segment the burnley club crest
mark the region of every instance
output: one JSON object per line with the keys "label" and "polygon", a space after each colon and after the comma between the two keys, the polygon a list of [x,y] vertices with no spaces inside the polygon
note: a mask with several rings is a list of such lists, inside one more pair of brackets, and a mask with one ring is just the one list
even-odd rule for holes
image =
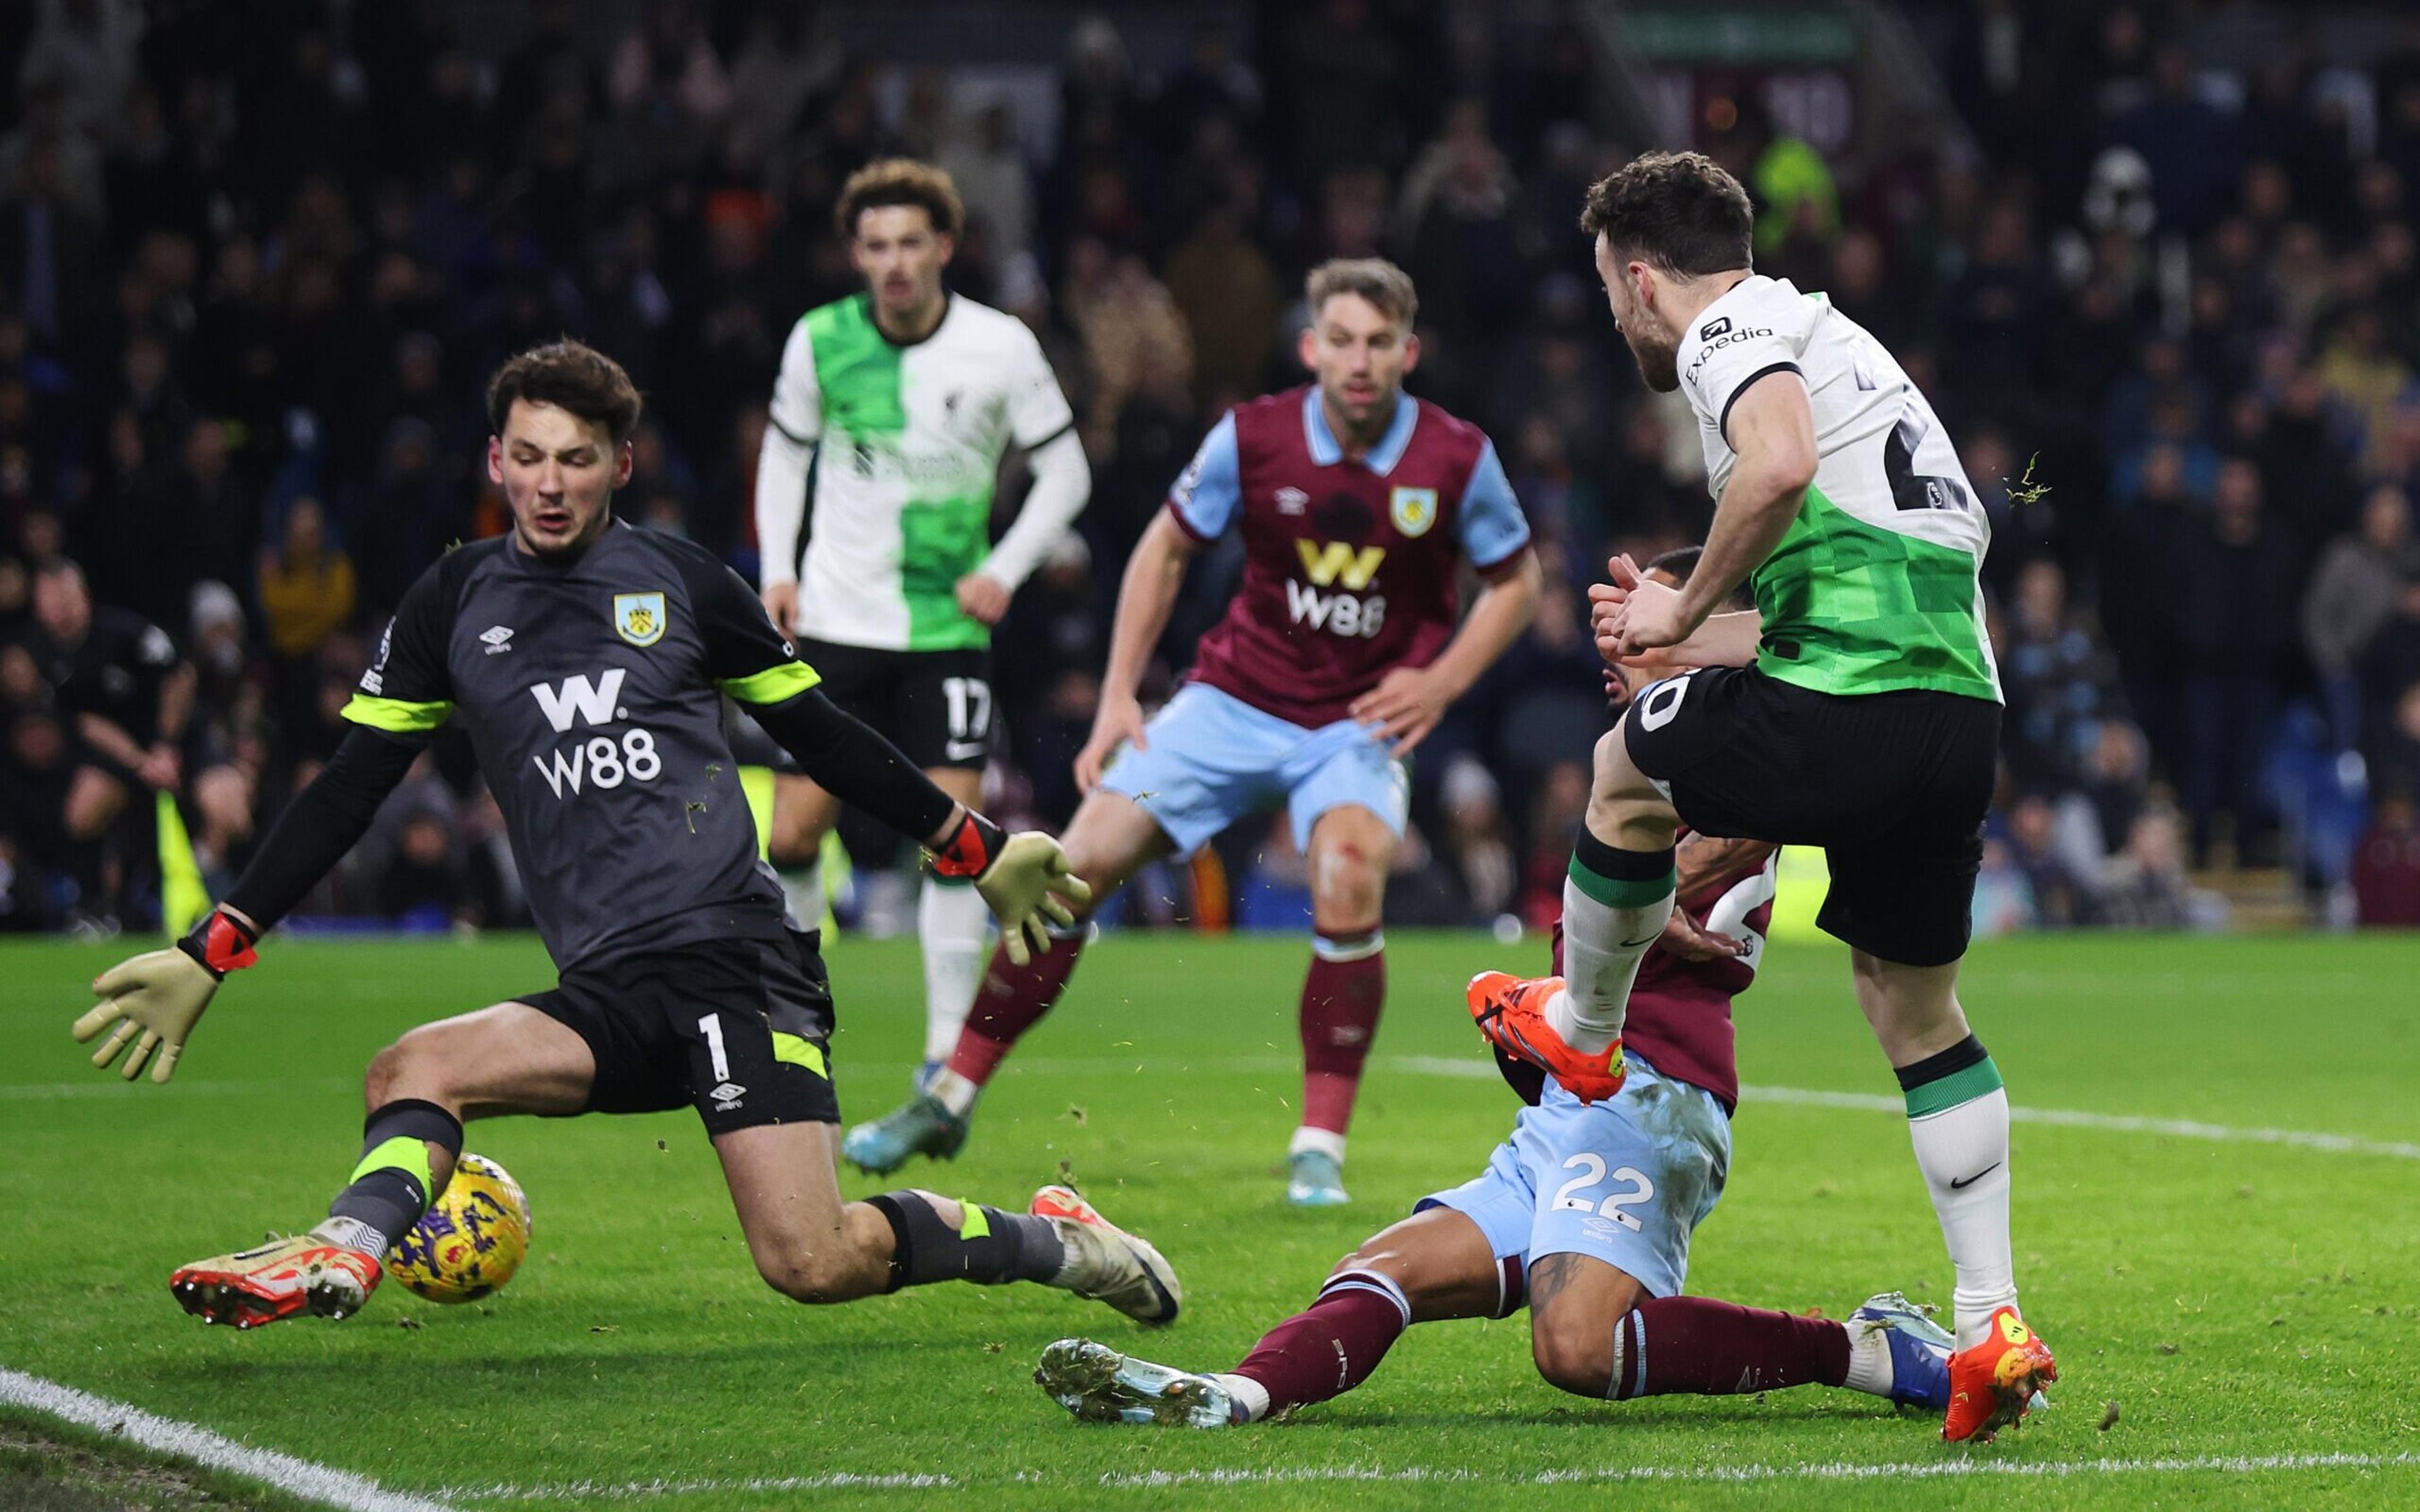
{"label": "burnley club crest", "polygon": [[613,601],[614,625],[621,638],[634,646],[647,647],[660,640],[665,630],[667,619],[664,594],[660,592],[615,594]]}

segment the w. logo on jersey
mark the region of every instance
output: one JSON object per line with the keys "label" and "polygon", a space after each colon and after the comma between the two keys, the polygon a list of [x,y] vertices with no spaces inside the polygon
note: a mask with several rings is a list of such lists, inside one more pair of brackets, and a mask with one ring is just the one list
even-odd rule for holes
{"label": "w. logo on jersey", "polygon": [[1347,542],[1317,543],[1309,538],[1297,538],[1297,551],[1306,576],[1316,587],[1326,588],[1341,581],[1348,591],[1358,592],[1370,585],[1387,554],[1385,548],[1372,547],[1357,548]]}
{"label": "w. logo on jersey", "polygon": [[608,724],[622,717],[617,707],[626,671],[622,668],[606,670],[595,683],[585,674],[575,674],[557,686],[540,683],[529,687],[554,731],[567,733],[576,720],[592,726]]}
{"label": "w. logo on jersey", "polygon": [[615,594],[613,601],[614,626],[624,640],[636,646],[648,647],[662,638],[667,623],[664,594],[660,592]]}

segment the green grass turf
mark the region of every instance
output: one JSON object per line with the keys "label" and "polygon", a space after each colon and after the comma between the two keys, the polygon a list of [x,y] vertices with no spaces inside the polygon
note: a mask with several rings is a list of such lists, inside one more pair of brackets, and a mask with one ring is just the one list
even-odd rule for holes
{"label": "green grass turf", "polygon": [[[396,1032],[550,980],[535,943],[279,944],[228,986],[168,1089],[96,1074],[65,1031],[107,949],[0,948],[0,1363],[411,1489],[713,1481],[648,1500],[686,1510],[774,1505],[1241,1506],[1575,1504],[1641,1490],[1699,1504],[1931,1505],[1992,1497],[2041,1504],[2380,1504],[2420,1501],[2420,1433],[2409,1386],[2420,1351],[2420,1160],[2020,1121],[2013,1152],[2020,1280],[2067,1373],[2053,1412],[1987,1449],[1943,1447],[1931,1422],[1836,1391],[1606,1405],[1559,1395],[1533,1376],[1523,1319],[1415,1329],[1363,1390],[1274,1427],[1201,1435],[1078,1427],[1029,1384],[1031,1364],[1052,1337],[1088,1332],[1196,1368],[1222,1368],[1308,1297],[1333,1259],[1424,1194],[1476,1173],[1515,1110],[1497,1082],[1414,1070],[1406,1057],[1479,1057],[1459,994],[1472,969],[1544,959],[1468,935],[1392,938],[1390,1008],[1355,1134],[1348,1209],[1303,1213],[1282,1206],[1279,1166],[1296,1096],[1295,1004],[1306,951],[1299,939],[1116,938],[1103,944],[986,1099],[966,1155],[906,1179],[1005,1205],[1063,1173],[1168,1251],[1189,1287],[1185,1319],[1148,1336],[1099,1308],[1035,1288],[936,1288],[820,1311],[783,1303],[753,1276],[694,1116],[475,1125],[470,1147],[503,1161],[528,1188],[537,1218],[534,1259],[489,1304],[439,1308],[389,1287],[362,1318],[233,1334],[192,1323],[163,1291],[173,1265],[314,1221],[355,1157],[359,1068]],[[1966,999],[2020,1105],[2420,1140],[2420,941],[2066,938],[1997,943],[1971,958]],[[1730,1190],[1697,1238],[1691,1291],[1837,1315],[1884,1287],[1947,1302],[1948,1269],[1897,1116],[1750,1100],[1739,1114]],[[1895,1090],[1848,997],[1845,957],[1833,947],[1777,945],[1738,1016],[1749,1084],[1879,1094]],[[843,1103],[853,1118],[879,1113],[902,1091],[921,1037],[921,980],[911,942],[836,947]],[[1663,1489],[1534,1481],[1544,1472],[1691,1473],[1841,1463],[1981,1467],[2333,1454],[2390,1458],[2383,1466],[2096,1471],[2038,1478],[1713,1481]],[[835,1475],[946,1474],[959,1489],[732,1489],[731,1481]],[[1125,1476],[1351,1470],[1430,1479],[1131,1483]]]}

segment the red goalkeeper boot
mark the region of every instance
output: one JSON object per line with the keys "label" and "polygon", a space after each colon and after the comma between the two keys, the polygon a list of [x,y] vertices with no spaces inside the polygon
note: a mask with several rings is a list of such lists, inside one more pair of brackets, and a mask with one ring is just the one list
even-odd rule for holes
{"label": "red goalkeeper boot", "polygon": [[305,1312],[338,1319],[361,1309],[382,1278],[380,1261],[362,1252],[331,1243],[312,1233],[267,1242],[256,1248],[192,1263],[174,1272],[170,1280],[171,1292],[184,1309],[207,1321],[246,1329]]}

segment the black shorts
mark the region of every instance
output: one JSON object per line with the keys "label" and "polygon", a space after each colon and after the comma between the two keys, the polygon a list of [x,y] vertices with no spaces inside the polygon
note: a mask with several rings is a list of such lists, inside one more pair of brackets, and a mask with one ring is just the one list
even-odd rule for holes
{"label": "black shorts", "polygon": [[1623,724],[1628,753],[1642,773],[1668,785],[1675,809],[1691,829],[1720,836],[1823,847],[1832,883],[1817,922],[1828,933],[1884,960],[1916,965],[1943,965],[1962,957],[1970,937],[1973,891],[1982,855],[1982,829],[1995,780],[2000,708],[1983,700],[1925,689],[1842,697],[1801,688],[1749,668],[1708,668],[1657,684],[1635,702]]}
{"label": "black shorts", "polygon": [[822,687],[835,704],[884,735],[921,769],[957,768],[980,771],[986,763],[994,724],[989,650],[971,648],[920,652],[899,652],[841,645],[801,638],[798,642],[799,656],[822,675]]}
{"label": "black shorts", "polygon": [[710,1134],[771,1123],[840,1121],[828,1049],[834,1020],[828,980],[812,937],[793,933],[787,939],[727,938],[617,957],[566,972],[555,989],[518,998],[577,1031],[592,1051],[597,1070],[585,1112],[643,1114],[693,1104]]}

